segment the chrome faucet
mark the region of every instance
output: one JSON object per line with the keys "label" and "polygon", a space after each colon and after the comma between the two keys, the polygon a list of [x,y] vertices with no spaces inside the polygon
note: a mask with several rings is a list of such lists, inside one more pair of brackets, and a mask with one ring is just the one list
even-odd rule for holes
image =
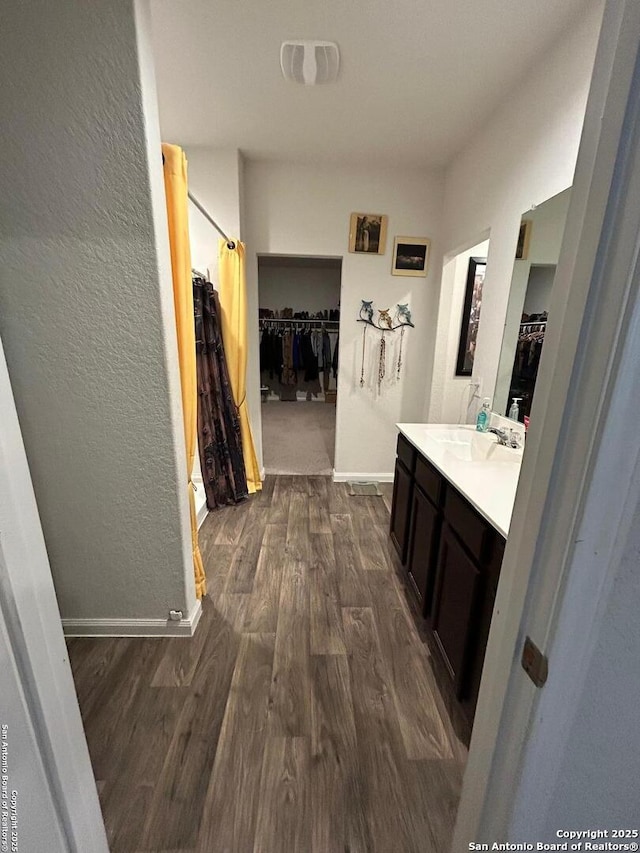
{"label": "chrome faucet", "polygon": [[496,435],[498,444],[515,449],[520,449],[520,437],[517,431],[511,429],[507,430],[494,427],[490,427],[487,431]]}

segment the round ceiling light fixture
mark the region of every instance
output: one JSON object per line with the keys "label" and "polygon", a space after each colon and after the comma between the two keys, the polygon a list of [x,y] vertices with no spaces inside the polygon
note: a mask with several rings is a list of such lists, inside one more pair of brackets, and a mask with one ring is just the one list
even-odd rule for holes
{"label": "round ceiling light fixture", "polygon": [[281,46],[280,59],[281,68],[284,78],[290,81],[305,85],[315,85],[334,82],[337,78],[340,64],[340,58],[338,46],[334,42],[310,40],[284,41]]}

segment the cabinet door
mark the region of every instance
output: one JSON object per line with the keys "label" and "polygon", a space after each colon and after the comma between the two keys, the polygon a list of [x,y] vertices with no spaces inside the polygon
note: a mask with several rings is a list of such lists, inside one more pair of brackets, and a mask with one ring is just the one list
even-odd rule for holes
{"label": "cabinet door", "polygon": [[423,605],[423,612],[427,616],[431,608],[435,575],[435,567],[438,549],[441,520],[440,513],[418,487],[414,487],[413,503],[410,538],[407,560],[407,568],[415,589]]}
{"label": "cabinet door", "polygon": [[481,597],[479,618],[477,631],[470,654],[469,667],[468,689],[466,693],[466,701],[463,706],[471,722],[475,713],[489,633],[495,604],[495,597],[486,583],[484,593]]}
{"label": "cabinet door", "polygon": [[413,486],[413,478],[399,459],[396,459],[390,530],[391,538],[404,566],[406,562],[410,514]]}
{"label": "cabinet door", "polygon": [[433,628],[435,637],[454,681],[458,698],[462,698],[465,691],[466,673],[470,651],[476,631],[477,604],[480,580],[480,573],[473,561],[467,554],[448,525],[444,523],[441,538],[441,542],[438,563],[436,596],[434,604]]}

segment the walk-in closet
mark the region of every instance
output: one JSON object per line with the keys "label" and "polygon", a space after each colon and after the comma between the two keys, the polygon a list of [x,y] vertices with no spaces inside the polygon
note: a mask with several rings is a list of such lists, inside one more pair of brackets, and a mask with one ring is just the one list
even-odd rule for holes
{"label": "walk-in closet", "polygon": [[260,358],[264,466],[267,474],[331,474],[334,467],[335,431],[339,350],[341,259],[300,256],[265,255],[258,257]]}

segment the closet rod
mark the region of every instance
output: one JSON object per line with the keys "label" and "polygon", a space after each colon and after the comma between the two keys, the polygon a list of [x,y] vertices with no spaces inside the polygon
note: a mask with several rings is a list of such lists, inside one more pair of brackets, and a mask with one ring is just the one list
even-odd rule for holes
{"label": "closet rod", "polygon": [[259,318],[259,323],[287,323],[291,325],[312,324],[310,323],[319,324],[330,324],[339,325],[340,320],[327,320],[319,318],[310,318],[306,319],[292,318]]}
{"label": "closet rod", "polygon": [[201,204],[194,196],[191,192],[188,192],[188,197],[197,208],[208,221],[227,242],[227,247],[230,249],[235,249],[235,244],[222,230],[215,221]]}

